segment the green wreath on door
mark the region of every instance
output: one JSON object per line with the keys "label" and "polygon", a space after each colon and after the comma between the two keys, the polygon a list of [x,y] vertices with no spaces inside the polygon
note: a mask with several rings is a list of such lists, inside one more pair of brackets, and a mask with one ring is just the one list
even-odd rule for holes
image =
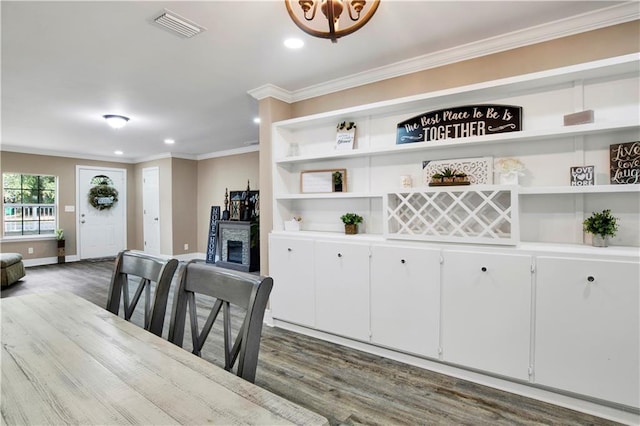
{"label": "green wreath on door", "polygon": [[96,185],[89,190],[88,197],[88,201],[90,205],[98,210],[107,210],[113,207],[118,200],[119,192],[112,186],[114,182],[107,176],[103,175],[99,175],[92,178],[91,183]]}

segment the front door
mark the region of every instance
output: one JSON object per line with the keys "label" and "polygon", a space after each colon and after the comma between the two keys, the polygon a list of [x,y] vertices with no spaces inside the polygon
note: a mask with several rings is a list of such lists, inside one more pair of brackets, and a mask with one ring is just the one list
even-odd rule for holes
{"label": "front door", "polygon": [[99,168],[84,166],[77,166],[78,228],[78,252],[81,259],[108,257],[114,256],[120,251],[126,248],[126,169]]}

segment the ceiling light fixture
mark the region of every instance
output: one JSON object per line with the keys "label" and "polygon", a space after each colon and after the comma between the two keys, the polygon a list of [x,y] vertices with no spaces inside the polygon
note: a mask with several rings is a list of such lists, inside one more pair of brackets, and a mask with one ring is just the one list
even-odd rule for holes
{"label": "ceiling light fixture", "polygon": [[168,139],[164,139],[164,143],[167,144],[174,144],[175,142],[175,140],[174,139],[166,138]]}
{"label": "ceiling light fixture", "polygon": [[[301,30],[315,37],[331,39],[333,43],[337,43],[337,39],[355,32],[366,24],[375,13],[379,5],[379,0],[285,0],[287,11],[294,22]],[[340,18],[343,13],[350,18],[350,23],[346,18],[340,22]],[[316,14],[319,4],[322,15]],[[340,23],[346,23],[345,27],[340,29]],[[298,3],[297,7],[292,3]],[[328,31],[325,29],[328,23]]]}
{"label": "ceiling light fixture", "polygon": [[121,128],[125,126],[129,120],[129,118],[121,115],[117,115],[109,114],[107,115],[103,115],[103,117],[111,127],[117,129]]}

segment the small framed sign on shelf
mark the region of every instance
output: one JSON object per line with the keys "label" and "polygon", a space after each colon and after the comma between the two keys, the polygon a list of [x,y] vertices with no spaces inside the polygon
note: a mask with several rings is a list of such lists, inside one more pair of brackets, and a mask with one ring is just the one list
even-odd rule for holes
{"label": "small framed sign on shelf", "polygon": [[591,186],[595,185],[595,166],[578,166],[570,168],[570,182],[571,186]]}
{"label": "small framed sign on shelf", "polygon": [[314,170],[302,171],[300,177],[301,193],[321,193],[342,192],[346,192],[347,174],[345,169],[325,169],[323,170]]}
{"label": "small framed sign on shelf", "polygon": [[351,150],[354,148],[356,125],[354,122],[342,122],[337,125],[336,141],[335,150]]}

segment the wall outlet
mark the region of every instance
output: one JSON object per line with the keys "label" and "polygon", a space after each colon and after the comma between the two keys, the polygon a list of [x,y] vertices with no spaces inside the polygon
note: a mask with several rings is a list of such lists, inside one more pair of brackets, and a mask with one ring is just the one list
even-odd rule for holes
{"label": "wall outlet", "polygon": [[184,249],[185,251],[189,249],[189,244],[187,243],[184,244]]}
{"label": "wall outlet", "polygon": [[34,249],[31,247],[29,247],[28,250],[28,254],[32,254],[34,253]]}

